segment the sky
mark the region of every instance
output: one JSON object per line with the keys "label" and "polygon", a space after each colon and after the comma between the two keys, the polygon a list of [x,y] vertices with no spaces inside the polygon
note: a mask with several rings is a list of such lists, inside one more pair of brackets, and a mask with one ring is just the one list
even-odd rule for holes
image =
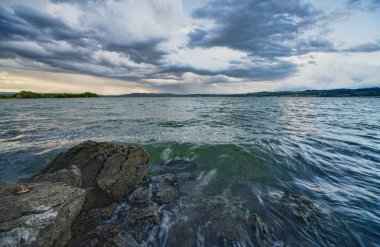
{"label": "sky", "polygon": [[264,91],[380,87],[380,0],[181,0],[29,0],[0,0],[0,92],[14,92],[25,90],[40,92],[81,92],[88,91],[106,95],[130,93],[242,93]]}

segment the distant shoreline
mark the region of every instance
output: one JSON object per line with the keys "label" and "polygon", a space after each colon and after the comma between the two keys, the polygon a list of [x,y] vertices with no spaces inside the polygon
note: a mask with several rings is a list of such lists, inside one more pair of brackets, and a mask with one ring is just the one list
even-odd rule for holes
{"label": "distant shoreline", "polygon": [[0,99],[33,99],[54,98],[94,98],[99,96],[97,94],[88,92],[76,94],[72,93],[39,93],[28,91],[22,91],[18,93],[11,93],[0,95]]}
{"label": "distant shoreline", "polygon": [[54,98],[95,98],[97,97],[102,98],[139,97],[380,97],[380,87],[376,87],[372,88],[352,89],[313,90],[297,91],[262,92],[239,94],[180,94],[158,93],[135,93],[119,95],[100,95],[88,92],[76,94],[70,93],[37,93],[29,91],[22,91],[18,93],[0,93],[0,99],[31,99]]}
{"label": "distant shoreline", "polygon": [[241,94],[184,94],[152,93],[136,93],[120,95],[111,95],[109,96],[103,95],[99,97],[380,97],[380,87],[375,87],[373,88],[351,89],[343,89],[321,90],[290,91],[268,92],[261,92]]}

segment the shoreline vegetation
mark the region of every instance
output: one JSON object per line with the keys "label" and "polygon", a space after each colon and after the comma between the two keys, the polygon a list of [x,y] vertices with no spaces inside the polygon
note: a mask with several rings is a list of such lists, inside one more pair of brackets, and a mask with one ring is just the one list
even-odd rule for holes
{"label": "shoreline vegetation", "polygon": [[117,95],[100,95],[89,92],[75,94],[73,93],[39,93],[28,91],[22,91],[18,93],[0,93],[0,99],[29,99],[52,98],[83,98],[106,97],[380,97],[380,87],[372,87],[374,88],[351,89],[343,89],[321,90],[290,91],[266,92],[268,91],[242,94],[181,94],[159,93],[136,93]]}
{"label": "shoreline vegetation", "polygon": [[91,98],[98,97],[98,95],[94,93],[88,92],[80,93],[76,94],[72,93],[39,93],[28,91],[23,91],[16,93],[0,94],[0,99],[29,99],[50,98]]}

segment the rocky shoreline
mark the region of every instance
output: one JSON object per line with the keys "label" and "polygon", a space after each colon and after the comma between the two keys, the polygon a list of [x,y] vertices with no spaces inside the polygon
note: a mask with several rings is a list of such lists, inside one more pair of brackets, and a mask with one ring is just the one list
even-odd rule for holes
{"label": "rocky shoreline", "polygon": [[[181,160],[174,160],[158,166],[152,175],[148,168],[149,156],[143,148],[136,145],[124,146],[103,142],[86,141],[60,154],[38,175],[32,178],[26,183],[0,183],[0,246],[81,246],[85,247],[108,246],[126,246],[130,247],[147,246],[205,246],[209,243],[214,243],[218,246],[283,246],[283,242],[278,240],[273,227],[275,223],[260,217],[260,213],[247,208],[239,199],[206,192],[205,187],[215,176],[216,170],[204,171],[196,173],[197,165],[191,161]],[[306,227],[319,217],[317,208],[310,200],[302,196],[285,194],[278,199],[278,204],[288,216]]]}
{"label": "rocky shoreline", "polygon": [[[148,175],[148,166],[149,156],[143,148],[132,144],[126,148],[115,144],[86,141],[57,156],[44,170],[41,174],[31,179],[28,183],[20,184],[13,183],[1,184],[0,197],[2,201],[0,208],[0,246],[141,246],[137,243],[144,241],[148,232],[148,228],[161,222],[160,205],[173,203],[181,196],[176,183],[195,178],[189,173],[180,173],[176,175],[169,173],[165,173],[155,176]],[[116,222],[111,222],[123,205],[126,201],[132,210],[124,217],[129,227],[129,233]]]}

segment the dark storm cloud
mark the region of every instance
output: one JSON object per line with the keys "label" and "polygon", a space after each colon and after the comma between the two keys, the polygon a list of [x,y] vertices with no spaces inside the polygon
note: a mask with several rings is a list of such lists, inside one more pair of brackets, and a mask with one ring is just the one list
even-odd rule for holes
{"label": "dark storm cloud", "polygon": [[3,40],[17,40],[24,39],[27,37],[35,37],[39,34],[38,30],[34,30],[23,20],[19,18],[4,8],[0,6],[0,39]]}
{"label": "dark storm cloud", "polygon": [[[10,9],[0,8],[0,58],[16,58],[29,59],[46,65],[45,68],[52,71],[61,71],[72,70],[72,62],[82,62],[88,60],[91,53],[89,49],[82,49],[77,45],[81,39],[85,38],[88,33],[82,33],[75,30],[68,26],[60,19],[32,8],[25,6],[19,5]],[[71,49],[60,49],[59,44],[60,40],[68,43],[69,45],[72,40]],[[82,44],[90,48],[90,44],[82,42]]]}
{"label": "dark storm cloud", "polygon": [[[163,38],[154,38],[130,44],[120,44],[93,29],[79,31],[65,23],[62,19],[53,16],[48,13],[23,5],[17,5],[7,9],[0,6],[0,58],[16,58],[29,59],[46,65],[45,68],[52,71],[62,71],[77,72],[94,75],[120,78],[125,79],[131,79],[142,78],[132,73],[127,72],[132,69],[124,63],[123,68],[118,68],[112,62],[100,59],[95,62],[92,56],[96,51],[102,50],[111,52],[113,51],[122,53],[132,61],[139,63],[157,64],[160,59],[167,53],[157,48],[159,44],[165,41]],[[97,71],[96,66],[104,66],[103,70],[99,69]],[[105,69],[110,71],[105,72]],[[89,67],[96,67],[92,69]]]}
{"label": "dark storm cloud", "polygon": [[313,29],[326,22],[328,18],[324,13],[318,10],[312,5],[296,0],[289,1],[265,0],[209,0],[205,6],[194,11],[193,17],[199,20],[206,20],[211,21],[215,24],[211,27],[207,28],[199,26],[188,35],[190,47],[216,47],[220,46],[242,51],[247,52],[253,59],[266,60],[258,66],[248,69],[236,69],[227,71],[229,76],[249,78],[253,80],[276,80],[285,78],[291,75],[297,71],[297,66],[293,64],[280,60],[286,57],[305,54],[312,52],[330,52],[335,51],[333,44],[327,40],[319,38],[314,34],[314,38],[310,34],[306,35],[306,32]]}
{"label": "dark storm cloud", "polygon": [[85,33],[80,33],[67,25],[60,19],[45,13],[29,7],[21,5],[17,5],[10,10],[0,7],[0,33],[1,35],[0,40],[33,40],[43,42],[51,40],[76,40],[84,37]]}
{"label": "dark storm cloud", "polygon": [[131,45],[124,45],[122,44],[110,43],[104,47],[106,50],[124,53],[126,55],[132,60],[138,63],[143,63],[158,64],[160,60],[161,60],[163,56],[168,55],[168,53],[164,51],[157,48],[158,45],[167,39],[161,38],[156,38],[158,39],[153,39],[146,42],[138,42]]}
{"label": "dark storm cloud", "polygon": [[211,47],[222,46],[247,52],[256,56],[273,58],[280,57],[284,57],[303,54],[313,51],[330,51],[334,49],[332,44],[325,40],[317,38],[301,38],[304,32],[313,28],[326,18],[323,13],[311,5],[297,0],[288,1],[264,0],[238,0],[234,1],[216,0],[210,0],[205,6],[197,10],[193,13],[193,17],[199,19],[204,19],[213,21],[216,25],[211,28],[198,27],[193,32],[189,34],[189,45],[194,46]]}

